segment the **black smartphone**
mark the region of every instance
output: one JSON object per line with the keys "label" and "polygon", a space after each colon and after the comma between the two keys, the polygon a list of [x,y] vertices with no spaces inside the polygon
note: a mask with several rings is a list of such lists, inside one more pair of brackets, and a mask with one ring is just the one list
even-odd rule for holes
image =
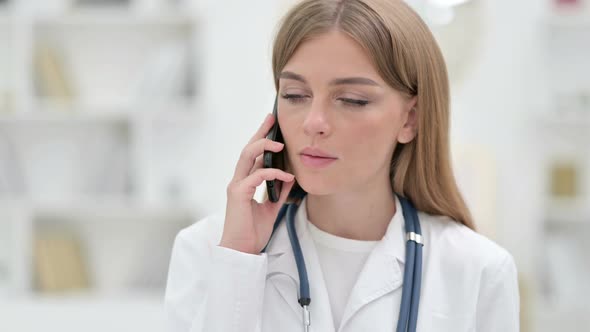
{"label": "black smartphone", "polygon": [[[284,171],[284,154],[285,146],[282,151],[277,152],[269,151],[265,151],[263,157],[263,162],[264,168],[276,168]],[[268,139],[279,142],[284,143],[284,141],[278,121],[278,94],[275,99],[273,110],[273,114],[275,121],[267,136]],[[283,183],[279,180],[271,180],[266,182],[267,189],[269,200],[276,203],[279,199]]]}

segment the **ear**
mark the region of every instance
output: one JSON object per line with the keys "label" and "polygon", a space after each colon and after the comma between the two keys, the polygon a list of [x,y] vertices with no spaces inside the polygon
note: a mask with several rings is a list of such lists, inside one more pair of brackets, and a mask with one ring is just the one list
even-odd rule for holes
{"label": "ear", "polygon": [[402,120],[403,126],[400,128],[397,139],[399,143],[405,144],[411,142],[417,134],[417,124],[418,120],[417,109],[417,96],[415,96],[405,103],[404,104],[404,108],[402,116]]}

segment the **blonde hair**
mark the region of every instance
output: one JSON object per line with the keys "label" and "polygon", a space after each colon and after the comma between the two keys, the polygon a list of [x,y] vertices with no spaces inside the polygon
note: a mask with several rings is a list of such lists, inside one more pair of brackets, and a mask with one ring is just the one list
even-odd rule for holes
{"label": "blonde hair", "polygon": [[[403,0],[303,0],[289,10],[283,18],[276,34],[273,47],[272,66],[276,90],[278,91],[280,73],[299,45],[312,37],[336,29],[349,35],[365,49],[382,78],[393,88],[407,97],[417,96],[417,136],[406,144],[398,143],[392,157],[390,175],[393,191],[401,196],[409,198],[418,210],[434,215],[446,216],[475,230],[475,226],[470,213],[458,189],[451,166],[449,134],[449,85],[445,62],[433,35],[424,22]],[[301,189],[296,182],[292,191]]]}

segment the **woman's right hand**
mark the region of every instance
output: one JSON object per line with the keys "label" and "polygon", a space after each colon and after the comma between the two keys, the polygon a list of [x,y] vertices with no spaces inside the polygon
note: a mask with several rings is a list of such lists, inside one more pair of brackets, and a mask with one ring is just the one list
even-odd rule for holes
{"label": "woman's right hand", "polygon": [[[294,183],[294,175],[279,169],[263,167],[263,154],[265,150],[276,152],[283,150],[284,144],[265,138],[275,122],[275,117],[269,113],[261,126],[242,151],[236,166],[234,176],[227,188],[227,201],[224,225],[220,246],[252,254],[258,254],[266,245],[272,233],[274,222]],[[253,198],[257,187],[265,181],[276,180],[284,181],[278,202],[274,203],[269,200],[259,203]]]}

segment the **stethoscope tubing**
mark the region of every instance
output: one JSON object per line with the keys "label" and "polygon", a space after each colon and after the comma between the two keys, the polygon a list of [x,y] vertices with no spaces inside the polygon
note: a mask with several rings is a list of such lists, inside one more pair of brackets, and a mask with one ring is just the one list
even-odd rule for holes
{"label": "stethoscope tubing", "polygon": [[[396,332],[416,332],[418,313],[422,275],[422,257],[423,245],[421,237],[421,229],[416,209],[410,201],[405,198],[398,195],[401,204],[405,222],[405,230],[408,237],[406,244],[406,255],[403,280],[402,296],[400,308],[400,312]],[[295,203],[283,205],[278,214],[271,234],[271,238],[280,224],[285,215],[287,216],[286,227],[293,251],[298,271],[299,279],[299,297],[298,301],[303,308],[304,312],[304,331],[309,331],[309,312],[307,308],[310,304],[311,300],[308,276],[305,262],[295,227],[295,217],[298,207]],[[292,197],[300,196],[301,199],[306,193],[297,193]],[[265,252],[268,246],[268,242],[261,252]],[[411,233],[415,238],[409,237]],[[418,240],[414,239],[418,236]]]}

